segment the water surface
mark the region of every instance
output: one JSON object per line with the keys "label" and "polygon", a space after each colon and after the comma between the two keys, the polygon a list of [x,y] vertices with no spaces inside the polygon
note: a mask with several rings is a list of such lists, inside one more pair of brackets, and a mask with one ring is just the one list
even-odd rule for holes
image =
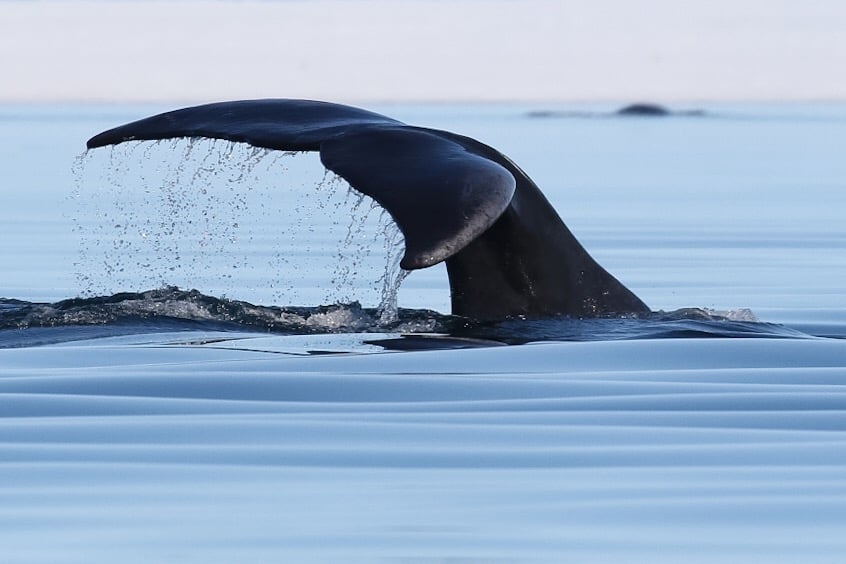
{"label": "water surface", "polygon": [[844,105],[706,106],[706,115],[647,119],[611,117],[611,106],[388,106],[372,108],[409,122],[474,135],[508,154],[535,180],[591,254],[658,312],[646,319],[514,320],[483,324],[450,316],[445,270],[432,267],[402,280],[396,317],[385,315],[385,298],[398,280],[394,262],[401,243],[383,215],[303,156],[260,153],[219,143],[131,144],[81,155],[85,140],[97,131],[168,108],[119,106],[0,106],[3,186],[0,305],[0,536],[7,561],[449,561],[728,561],[838,562],[846,548],[846,301]]}

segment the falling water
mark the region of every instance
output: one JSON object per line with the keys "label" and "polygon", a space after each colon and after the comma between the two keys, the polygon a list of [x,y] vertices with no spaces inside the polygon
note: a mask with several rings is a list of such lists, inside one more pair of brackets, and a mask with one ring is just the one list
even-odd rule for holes
{"label": "falling water", "polygon": [[407,274],[398,267],[404,240],[390,217],[372,199],[350,188],[343,179],[325,170],[311,154],[272,151],[224,141],[178,139],[153,142],[131,142],[83,153],[74,164],[75,231],[81,242],[76,274],[83,297],[172,286],[200,289],[204,292],[267,303],[314,305],[321,303],[373,302],[384,323],[396,319],[398,287]]}
{"label": "falling water", "polygon": [[[398,292],[403,281],[410,272],[399,267],[404,249],[404,238],[394,222],[390,221],[385,223],[384,240],[384,250],[387,258],[383,275],[380,279],[382,283],[381,300],[378,308],[380,324],[386,325],[396,321],[398,317]],[[383,211],[384,216],[388,214]]]}

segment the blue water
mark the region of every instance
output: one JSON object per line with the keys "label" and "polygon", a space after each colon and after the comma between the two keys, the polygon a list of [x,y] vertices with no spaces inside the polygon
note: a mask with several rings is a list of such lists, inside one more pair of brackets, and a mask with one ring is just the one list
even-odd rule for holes
{"label": "blue water", "polygon": [[[385,106],[372,108],[403,120],[471,135],[507,153],[539,184],[588,251],[658,312],[648,319],[507,321],[485,325],[449,316],[448,288],[442,267],[411,273],[399,288],[397,317],[385,316],[385,295],[396,281],[395,256],[401,244],[387,220],[304,156],[266,154],[218,143],[134,144],[82,154],[85,140],[97,131],[168,108],[145,106],[1,106],[0,123],[3,202],[0,212],[0,546],[8,562],[258,561],[533,561],[840,562],[846,548],[846,378],[846,160],[846,105],[706,106],[706,115],[653,119],[613,117],[611,106]],[[543,118],[527,115],[540,109],[558,112]]]}

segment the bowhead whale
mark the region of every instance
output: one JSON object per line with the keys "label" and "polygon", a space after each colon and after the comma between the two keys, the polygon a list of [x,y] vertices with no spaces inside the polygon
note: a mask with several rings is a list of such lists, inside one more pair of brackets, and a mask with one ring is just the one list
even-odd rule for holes
{"label": "bowhead whale", "polygon": [[270,99],[213,103],[163,113],[111,129],[89,139],[88,149],[135,140],[154,140],[179,137],[223,139],[269,149],[291,151],[318,151],[323,165],[345,179],[355,189],[373,198],[390,213],[406,239],[401,268],[420,269],[445,261],[449,279],[453,314],[478,319],[557,316],[592,317],[648,313],[647,305],[596,262],[579,243],[533,181],[519,167],[500,152],[472,138],[445,131],[407,125],[383,115],[344,105],[308,100]]}

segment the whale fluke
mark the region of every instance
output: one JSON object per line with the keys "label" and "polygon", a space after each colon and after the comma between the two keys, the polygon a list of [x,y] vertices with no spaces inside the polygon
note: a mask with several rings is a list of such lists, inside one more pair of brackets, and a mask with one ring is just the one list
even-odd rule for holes
{"label": "whale fluke", "polygon": [[479,319],[493,319],[514,316],[540,317],[559,315],[589,317],[648,313],[648,306],[591,258],[530,178],[504,155],[477,140],[445,131],[411,126],[385,116],[350,106],[315,101],[274,99],[215,103],[176,110],[133,122],[98,134],[88,141],[88,149],[135,140],[152,140],[181,137],[204,137],[241,142],[269,149],[291,151],[319,151],[322,164],[341,176],[355,189],[373,198],[390,213],[405,237],[406,249],[400,266],[406,269],[423,268],[445,261],[449,277],[453,314]]}
{"label": "whale fluke", "polygon": [[510,205],[516,186],[515,179],[506,169],[494,162],[467,151],[462,145],[426,130],[404,127],[394,128],[365,129],[327,140],[321,145],[320,156],[324,165],[344,178],[357,190],[372,197],[390,213],[404,234],[406,249],[400,267],[411,270],[428,267],[448,259],[489,228]]}

